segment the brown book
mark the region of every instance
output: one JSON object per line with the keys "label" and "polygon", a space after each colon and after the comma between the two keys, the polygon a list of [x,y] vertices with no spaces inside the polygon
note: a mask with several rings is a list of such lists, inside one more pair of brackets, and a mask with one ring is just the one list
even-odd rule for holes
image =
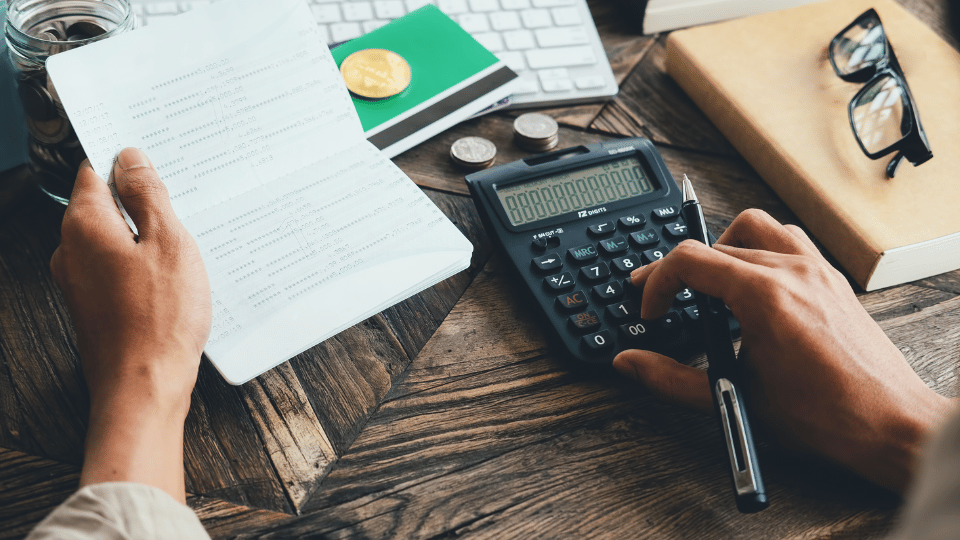
{"label": "brown book", "polygon": [[[875,290],[960,268],[960,54],[931,30],[892,0],[835,0],[672,33],[667,40],[667,71],[865,291]],[[828,45],[833,37],[871,6],[876,9],[905,74],[935,157],[917,167],[904,160],[893,180],[886,177],[885,168],[893,155],[873,161],[866,157],[854,139],[846,106],[863,85],[843,81],[835,74],[828,59]]]}

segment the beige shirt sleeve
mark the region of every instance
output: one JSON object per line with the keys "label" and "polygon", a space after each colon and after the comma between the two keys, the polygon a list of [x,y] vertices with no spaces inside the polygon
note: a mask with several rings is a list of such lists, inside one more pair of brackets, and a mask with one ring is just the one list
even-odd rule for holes
{"label": "beige shirt sleeve", "polygon": [[927,446],[921,466],[919,475],[909,491],[906,504],[897,533],[893,535],[891,540],[960,540],[960,412],[949,420]]}
{"label": "beige shirt sleeve", "polygon": [[142,484],[121,482],[112,482],[90,485],[79,490],[58,507],[31,532],[26,540],[107,540],[122,539],[126,540],[197,539],[209,540],[209,536],[192,510],[158,488]]}

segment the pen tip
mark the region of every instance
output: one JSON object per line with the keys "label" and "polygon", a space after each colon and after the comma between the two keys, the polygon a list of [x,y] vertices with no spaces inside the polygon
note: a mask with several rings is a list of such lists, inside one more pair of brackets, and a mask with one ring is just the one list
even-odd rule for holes
{"label": "pen tip", "polygon": [[682,185],[682,194],[683,202],[687,202],[690,201],[694,202],[698,202],[698,200],[692,186],[692,184],[685,173]]}

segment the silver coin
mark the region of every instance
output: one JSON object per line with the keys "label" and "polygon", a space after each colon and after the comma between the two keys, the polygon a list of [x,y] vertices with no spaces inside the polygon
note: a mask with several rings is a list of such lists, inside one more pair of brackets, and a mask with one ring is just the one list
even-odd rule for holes
{"label": "silver coin", "polygon": [[515,134],[523,138],[538,140],[543,139],[548,139],[558,134],[558,124],[553,118],[547,115],[539,113],[527,113],[515,118],[514,125]]}
{"label": "silver coin", "polygon": [[65,139],[70,134],[71,128],[69,122],[65,119],[58,116],[53,119],[45,121],[40,121],[27,117],[27,123],[28,131],[38,142],[51,145],[59,143]]}
{"label": "silver coin", "polygon": [[471,136],[462,138],[455,141],[451,147],[450,152],[453,159],[466,165],[482,165],[493,160],[496,155],[496,146],[490,141],[484,138]]}

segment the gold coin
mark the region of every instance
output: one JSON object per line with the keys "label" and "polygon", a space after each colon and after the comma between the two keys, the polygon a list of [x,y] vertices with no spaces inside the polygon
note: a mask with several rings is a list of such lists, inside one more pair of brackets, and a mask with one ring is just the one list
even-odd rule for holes
{"label": "gold coin", "polygon": [[366,49],[351,54],[341,63],[340,70],[349,91],[358,96],[367,99],[384,99],[397,95],[409,86],[411,79],[411,68],[405,59],[392,51],[381,49]]}

